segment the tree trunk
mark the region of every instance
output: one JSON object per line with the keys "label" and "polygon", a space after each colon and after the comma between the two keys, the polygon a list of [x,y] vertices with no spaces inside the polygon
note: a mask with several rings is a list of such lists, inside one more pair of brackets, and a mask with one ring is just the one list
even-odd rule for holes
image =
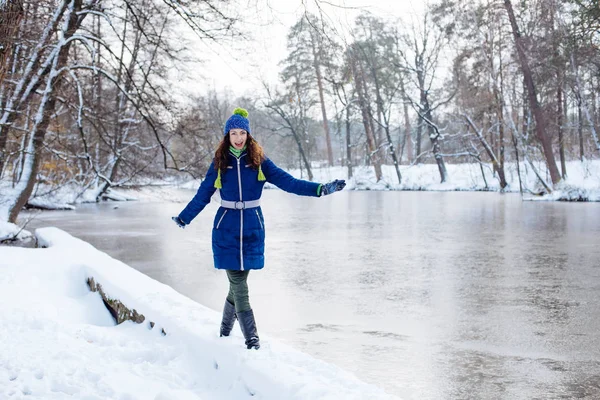
{"label": "tree trunk", "polygon": [[[377,111],[377,118],[374,118],[371,112],[372,119],[377,123],[377,128],[375,131],[376,134],[375,137],[377,145],[383,142],[382,137],[383,124],[387,125],[386,126],[385,130],[389,129],[388,124],[384,117],[383,105],[383,101],[381,97],[381,91],[378,77],[374,65],[370,64],[370,69],[371,75],[375,86],[376,102],[375,100]],[[388,143],[391,145],[392,144],[389,140],[389,133],[385,132],[388,139]],[[385,153],[382,157],[382,162],[386,163]],[[369,60],[370,63],[373,60]]]}
{"label": "tree trunk", "polygon": [[394,147],[389,128],[389,126],[386,121],[385,131],[388,143],[388,151],[392,158],[394,166],[397,176],[398,180],[398,184],[402,184],[402,177],[401,173],[399,169],[399,164]]}
{"label": "tree trunk", "polygon": [[3,111],[0,116],[0,171],[4,171],[5,155],[5,148],[12,124],[17,118],[23,106],[29,102],[43,83],[50,71],[53,60],[49,59],[42,61],[43,53],[50,39],[56,32],[58,26],[64,14],[67,10],[69,4],[68,0],[63,0],[57,7],[42,36],[35,45],[31,52],[22,76],[19,78],[14,91],[7,101]]}
{"label": "tree trunk", "polygon": [[398,182],[400,185],[402,182],[402,177],[399,168],[399,163],[397,158],[396,153],[391,136],[390,130],[389,115],[387,118],[384,112],[383,101],[380,90],[379,80],[377,74],[377,72],[373,66],[371,66],[371,72],[375,85],[376,100],[377,104],[378,116],[377,123],[378,121],[378,128],[381,129],[383,123],[383,130],[385,131],[387,143],[387,151],[386,153],[390,155],[392,159],[397,176]]}
{"label": "tree trunk", "polygon": [[448,176],[444,161],[442,156],[439,132],[433,122],[432,114],[424,79],[422,73],[418,73],[420,97],[420,110],[419,115],[422,121],[427,124],[429,136],[432,145],[432,149],[438,168],[440,175],[440,182],[443,183],[447,181]]}
{"label": "tree trunk", "polygon": [[499,176],[500,181],[500,185],[502,189],[506,188],[508,185],[505,175],[505,147],[504,143],[505,139],[504,122],[504,117],[502,112],[499,117],[499,141],[498,154],[499,152],[498,159],[498,168],[497,172]]}
{"label": "tree trunk", "polygon": [[[494,74],[494,94],[496,98],[497,115],[499,124],[498,125],[498,168],[497,172],[500,180],[501,189],[505,189],[508,185],[505,173],[505,127],[504,104],[503,87],[504,89],[502,57],[501,49],[500,47],[498,56],[499,60],[499,70],[498,75]],[[494,70],[492,64],[492,72]]]}
{"label": "tree trunk", "polygon": [[563,67],[560,56],[559,45],[560,38],[555,27],[555,15],[557,12],[557,5],[554,0],[551,5],[550,17],[553,52],[553,62],[556,73],[556,92],[557,108],[556,123],[558,135],[559,149],[559,153],[561,168],[561,175],[562,179],[566,179],[567,174],[566,167],[566,162],[563,123]]}
{"label": "tree trunk", "polygon": [[2,84],[6,71],[13,47],[15,36],[24,13],[22,0],[5,0],[0,6],[0,87]]}
{"label": "tree trunk", "polygon": [[[410,165],[413,159],[413,145],[412,140],[410,119],[408,107],[408,102],[405,96],[403,103],[404,123],[404,141],[406,145],[407,160]],[[404,81],[402,79],[401,84],[401,89],[404,96],[405,93]]]}
{"label": "tree trunk", "polygon": [[33,133],[30,139],[24,164],[25,166],[19,184],[15,187],[13,196],[9,198],[8,217],[9,222],[15,223],[19,213],[30,197],[36,180],[46,133],[55,110],[57,99],[55,93],[59,91],[63,81],[58,71],[67,65],[69,50],[73,42],[69,40],[75,33],[84,19],[77,14],[81,9],[83,0],[73,0],[67,12],[66,26],[62,32],[63,40],[59,51],[52,61],[47,78],[45,89],[38,110],[33,128]]}
{"label": "tree trunk", "polygon": [[305,167],[306,168],[309,180],[312,181],[313,179],[313,174],[310,165],[303,148],[301,139],[294,129],[292,129],[293,135],[294,138],[297,144],[300,155]]}
{"label": "tree trunk", "polygon": [[471,127],[474,131],[492,162],[494,170],[498,176],[501,188],[504,189],[507,185],[504,168],[500,168],[500,162],[496,156],[494,151],[490,144],[486,141],[481,131],[477,128],[472,120],[469,116],[465,114],[464,116],[467,122]]}
{"label": "tree trunk", "polygon": [[512,132],[512,140],[515,152],[516,164],[517,173],[518,177],[519,184],[520,194],[523,195],[523,189],[521,176],[520,167],[520,163],[518,145],[516,136],[516,132]]}
{"label": "tree trunk", "polygon": [[584,143],[583,134],[583,128],[582,105],[582,101],[581,96],[579,92],[576,93],[577,103],[577,129],[579,142],[580,156],[580,161],[584,161],[585,157]]}
{"label": "tree trunk", "polygon": [[600,140],[595,128],[595,124],[587,106],[583,101],[581,90],[581,84],[577,67],[576,69],[574,58],[572,53],[571,56],[571,63],[573,71],[575,75],[575,90],[578,101],[579,125],[580,144],[581,154],[581,158],[583,161],[583,140],[582,117],[582,110],[585,115],[586,119],[588,123],[591,135],[597,150],[600,154]]}
{"label": "tree trunk", "polygon": [[511,126],[513,134],[513,141],[515,144],[515,148],[518,153],[518,142],[522,142],[523,148],[522,153],[524,161],[529,165],[536,176],[547,192],[548,193],[552,193],[552,189],[545,181],[540,175],[535,165],[528,156],[526,147],[527,147],[526,139],[524,135],[520,135],[516,127],[512,118],[509,118],[509,122]]}
{"label": "tree trunk", "polygon": [[367,139],[367,148],[369,157],[374,167],[377,182],[381,181],[382,175],[381,166],[378,155],[379,152],[377,148],[371,122],[371,114],[369,111],[367,102],[364,91],[364,79],[357,66],[355,57],[352,54],[350,61],[358,98],[359,107],[361,111],[363,123]]}
{"label": "tree trunk", "polygon": [[346,142],[347,160],[348,178],[351,179],[353,175],[353,164],[352,155],[351,132],[351,126],[350,119],[351,121],[350,109],[349,105],[346,105],[346,114],[345,118],[346,130]]}
{"label": "tree trunk", "polygon": [[420,164],[421,160],[421,149],[422,139],[423,123],[422,119],[419,118],[417,125],[416,145],[415,158],[415,162],[416,164]]}
{"label": "tree trunk", "polygon": [[563,103],[562,77],[560,71],[558,71],[557,74],[558,85],[557,90],[557,123],[559,146],[560,158],[562,178],[565,179],[567,174],[566,168],[565,145],[564,141],[563,122],[563,111],[562,107]]}
{"label": "tree trunk", "polygon": [[[598,120],[599,120],[598,116],[597,97],[600,92],[598,85],[594,86],[593,78],[590,78],[590,85],[592,93],[591,100],[591,120],[597,132],[599,127]],[[596,83],[600,82],[600,77],[597,76]]]}
{"label": "tree trunk", "polygon": [[[496,157],[492,147],[489,150],[486,146],[486,150],[492,161],[494,170],[498,175],[500,185],[501,189],[505,189],[508,185],[505,175],[504,164],[505,149],[504,144],[504,128],[505,120],[504,122],[503,101],[502,95],[500,94],[496,84],[494,82],[494,93],[496,106],[497,110],[496,109],[498,120],[498,157]],[[473,128],[476,129],[474,126],[473,124]]]}
{"label": "tree trunk", "polygon": [[29,199],[33,190],[36,181],[46,132],[55,109],[56,99],[55,95],[49,94],[48,98],[42,101],[40,105],[40,120],[36,122],[33,134],[30,139],[30,143],[27,149],[28,153],[25,157],[23,171],[20,178],[20,184],[16,186],[16,195],[9,207],[8,222],[15,223],[20,212]]}
{"label": "tree trunk", "polygon": [[[427,97],[424,79],[422,68],[424,67],[420,64],[415,64],[418,66],[417,75],[417,79],[419,87],[420,101],[420,105],[421,109],[418,116],[422,117],[422,113],[427,111],[425,104]],[[417,159],[417,163],[420,163],[422,148],[422,137],[424,124],[425,122],[423,118],[420,118],[418,129],[417,140],[417,151],[416,155]]]}
{"label": "tree trunk", "polygon": [[327,149],[327,153],[329,166],[333,166],[334,164],[331,140],[330,130],[328,122],[324,97],[324,91],[317,48],[314,42],[314,38],[312,38],[311,45],[313,53],[313,63],[315,70],[316,76],[320,102],[323,121],[323,126],[325,134],[326,143]]}
{"label": "tree trunk", "polygon": [[546,130],[547,124],[538,100],[535,86],[521,35],[517,24],[512,5],[511,0],[504,0],[504,4],[508,14],[511,25],[516,47],[528,94],[528,100],[534,116],[536,134],[541,143],[550,175],[553,184],[557,184],[561,179],[552,149],[552,144],[550,139],[547,134]]}
{"label": "tree trunk", "polygon": [[447,170],[445,166],[445,163],[441,154],[441,147],[439,139],[439,134],[436,133],[434,138],[430,138],[433,146],[433,151],[440,175],[440,182],[443,183],[447,181],[448,175]]}

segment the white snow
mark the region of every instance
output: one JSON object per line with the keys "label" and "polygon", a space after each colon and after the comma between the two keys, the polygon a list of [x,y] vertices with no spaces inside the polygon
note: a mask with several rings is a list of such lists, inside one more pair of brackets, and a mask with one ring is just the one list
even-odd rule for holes
{"label": "white snow", "polygon": [[3,240],[11,239],[24,240],[33,236],[30,232],[14,224],[0,221],[0,242],[5,241]]}
{"label": "white snow", "polygon": [[[500,191],[499,181],[494,175],[490,164],[483,164],[487,185],[483,178],[479,164],[446,164],[449,180],[441,185],[438,169],[436,164],[401,165],[402,183],[398,184],[395,169],[390,165],[382,166],[383,178],[380,182],[376,181],[373,167],[362,166],[354,167],[353,179],[348,179],[348,171],[346,167],[337,166],[333,167],[313,168],[313,181],[322,183],[337,179],[346,179],[348,184],[345,190],[414,190],[437,191]],[[567,178],[557,186],[552,194],[544,196],[534,196],[530,193],[539,193],[541,186],[531,168],[525,163],[521,163],[520,167],[525,200],[544,200],[548,201],[575,200],[600,201],[600,160],[584,160],[567,162]],[[169,201],[180,202],[189,200],[189,193],[179,197],[173,190],[173,186],[181,189],[196,190],[201,181],[182,181],[178,182],[174,179],[151,181],[146,180],[137,182],[140,186],[136,189],[111,189],[108,198],[119,201]],[[40,184],[38,192],[46,192],[50,194],[33,198],[29,202],[42,204],[48,208],[64,208],[68,205],[95,202],[97,188],[92,188],[82,193],[80,188],[66,185],[53,191]],[[519,192],[519,180],[515,163],[507,163],[504,169],[509,186],[504,191],[511,192]],[[12,191],[9,183],[0,181],[0,220],[6,220],[7,211],[6,194]],[[288,171],[295,177],[307,179],[306,171],[295,169]],[[542,162],[535,165],[545,180],[550,181]],[[266,189],[275,187],[267,184]]]}
{"label": "white snow", "polygon": [[[500,191],[499,180],[493,176],[491,164],[484,164],[483,169],[486,175],[487,187],[481,173],[481,169],[478,164],[446,164],[449,177],[447,182],[441,184],[437,165],[421,164],[412,166],[402,165],[400,169],[402,176],[402,183],[398,184],[395,168],[389,165],[382,166],[383,178],[379,183],[376,180],[373,168],[364,166],[354,167],[353,177],[349,180],[347,167],[333,167],[313,168],[313,181],[322,183],[337,179],[347,179],[346,190],[381,190],[456,191]],[[600,201],[600,160],[573,161],[567,163],[568,178],[560,183],[551,195],[541,196],[531,195],[540,191],[541,186],[531,168],[522,163],[520,165],[524,191],[524,200],[544,200],[548,201],[569,200],[579,200],[580,196],[589,201]],[[172,189],[173,185],[185,190],[196,190],[202,181],[186,181],[177,185],[173,182],[168,185],[139,187],[134,193],[136,198],[141,201],[172,201],[176,202],[189,201],[189,193],[179,197]],[[505,192],[519,192],[519,183],[516,164],[507,163],[505,168],[506,178],[509,184]],[[308,179],[306,172],[298,169],[288,170],[294,177]],[[542,163],[535,168],[545,173]],[[267,183],[264,188],[271,189],[276,187]]]}
{"label": "white snow", "polygon": [[[410,166],[400,166],[403,183],[399,184],[394,167],[389,165],[382,166],[383,179],[377,183],[373,167],[354,167],[352,179],[347,180],[347,190],[414,190],[437,191],[500,191],[499,181],[494,175],[490,164],[483,165],[487,183],[487,188],[479,164],[446,164],[449,178],[446,183],[441,183],[437,165],[433,164],[421,164]],[[541,200],[577,200],[580,194],[589,201],[600,201],[600,160],[587,160],[583,162],[573,161],[567,163],[567,178],[559,184],[551,195],[536,197]],[[317,182],[326,182],[336,179],[347,179],[348,173],[346,167],[313,168],[313,180]],[[537,192],[540,186],[532,170],[524,162],[520,166],[525,198],[531,198],[530,192]],[[515,163],[506,163],[505,168],[506,179],[509,185],[504,191],[511,192],[519,192],[519,179]],[[299,170],[293,170],[289,172],[295,177],[307,179],[306,170],[302,176]],[[546,171],[540,163],[538,171]]]}
{"label": "white snow", "polygon": [[[194,302],[173,290],[99,251],[90,245],[56,228],[44,228],[36,231],[39,243],[49,248],[29,249],[0,246],[0,398],[62,399],[69,398],[92,400],[105,399],[139,400],[247,399],[392,399],[380,389],[364,383],[348,373],[293,349],[265,335],[261,335],[262,348],[258,351],[245,349],[237,323],[231,338],[218,338],[220,314]],[[93,277],[109,295],[146,316],[146,322],[138,325],[130,321],[116,326],[98,294],[90,291],[86,283],[87,277]],[[151,330],[148,321],[157,323]]]}
{"label": "white snow", "polygon": [[33,198],[28,200],[27,205],[33,207],[48,210],[74,210],[75,206],[68,204],[53,202],[46,199],[40,198]]}

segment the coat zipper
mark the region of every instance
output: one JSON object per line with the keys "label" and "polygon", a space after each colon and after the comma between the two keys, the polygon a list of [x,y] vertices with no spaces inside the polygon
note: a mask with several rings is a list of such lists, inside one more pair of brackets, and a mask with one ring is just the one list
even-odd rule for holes
{"label": "coat zipper", "polygon": [[[244,211],[242,208],[240,211],[240,262],[241,270],[244,271],[243,250],[243,217]],[[242,195],[241,172],[240,165],[241,155],[240,158],[237,158],[237,169],[238,177],[239,197],[240,197],[239,201],[242,202],[243,200]]]}
{"label": "coat zipper", "polygon": [[217,224],[216,229],[219,229],[219,227],[224,217],[228,211],[227,209],[226,209],[219,220]]}
{"label": "coat zipper", "polygon": [[264,230],[264,228],[261,220],[257,209],[255,209],[256,214],[260,225],[261,229]]}

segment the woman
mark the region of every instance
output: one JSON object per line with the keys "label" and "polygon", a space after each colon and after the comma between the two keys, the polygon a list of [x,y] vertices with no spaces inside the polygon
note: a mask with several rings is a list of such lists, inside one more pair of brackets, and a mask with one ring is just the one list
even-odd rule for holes
{"label": "woman", "polygon": [[345,180],[337,180],[323,185],[294,178],[289,174],[278,167],[264,155],[262,148],[250,134],[250,127],[247,110],[236,108],[226,123],[224,129],[224,136],[215,153],[215,157],[208,170],[206,176],[194,197],[180,214],[172,219],[182,228],[189,224],[207,205],[216,189],[220,189],[221,205],[215,216],[212,233],[212,247],[215,268],[226,270],[230,285],[224,308],[220,332],[220,336],[229,336],[237,317],[248,349],[258,349],[260,346],[253,312],[249,302],[247,279],[250,270],[264,268],[264,252],[265,226],[260,204],[261,193],[265,182],[269,182],[288,192],[306,196],[320,197],[343,189],[345,185]]}

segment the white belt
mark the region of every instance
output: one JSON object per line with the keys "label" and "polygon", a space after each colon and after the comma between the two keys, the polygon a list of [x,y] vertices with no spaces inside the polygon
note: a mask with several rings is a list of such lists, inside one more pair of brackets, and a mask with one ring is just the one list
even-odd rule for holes
{"label": "white belt", "polygon": [[221,200],[221,206],[225,208],[241,210],[249,208],[256,208],[260,206],[260,199],[256,200],[248,201],[239,201],[235,202],[233,201]]}

